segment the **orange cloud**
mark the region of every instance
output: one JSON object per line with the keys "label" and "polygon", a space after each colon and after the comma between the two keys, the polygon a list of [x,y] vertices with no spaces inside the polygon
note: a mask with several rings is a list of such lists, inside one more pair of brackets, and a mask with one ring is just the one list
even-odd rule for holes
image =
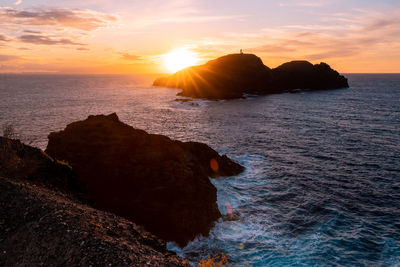
{"label": "orange cloud", "polygon": [[5,35],[1,35],[0,33],[0,41],[8,41],[8,39]]}
{"label": "orange cloud", "polygon": [[19,58],[19,56],[11,55],[0,55],[0,61],[7,61],[14,60]]}
{"label": "orange cloud", "polygon": [[37,8],[34,10],[23,10],[11,8],[4,8],[0,10],[0,22],[10,25],[40,25],[68,27],[86,31],[90,31],[107,25],[112,22],[116,22],[118,20],[115,16],[82,9],[52,8]]}
{"label": "orange cloud", "polygon": [[142,57],[140,56],[134,55],[127,53],[123,53],[122,55],[122,59],[127,60],[134,61],[138,61],[142,60]]}
{"label": "orange cloud", "polygon": [[[267,65],[273,67],[282,63],[287,60],[302,59],[313,61],[327,61],[340,71],[359,72],[364,72],[369,68],[372,72],[400,71],[400,9],[396,9],[389,12],[384,12],[361,10],[354,10],[350,13],[333,14],[327,17],[322,16],[320,24],[312,24],[286,25],[269,28],[253,32],[235,33],[230,32],[223,34],[216,41],[218,47],[220,43],[224,43],[226,51],[237,52],[239,48],[244,48],[244,52],[255,53],[261,56]],[[199,43],[198,51],[206,51],[207,46]],[[388,62],[387,66],[383,62]]]}
{"label": "orange cloud", "polygon": [[[251,8],[238,12],[214,9],[210,12],[197,0],[149,1],[137,1],[129,2],[126,9],[116,8],[114,2],[93,0],[90,5],[101,2],[101,10],[112,10],[118,12],[118,16],[85,9],[57,8],[34,6],[30,8],[14,7],[0,7],[0,24],[2,28],[0,40],[4,64],[15,70],[33,69],[75,72],[121,72],[125,73],[160,72],[164,70],[158,66],[162,63],[160,56],[169,50],[189,45],[190,49],[198,53],[201,62],[229,53],[237,53],[242,48],[245,53],[257,53],[269,67],[275,67],[288,60],[303,59],[314,61],[325,61],[341,72],[392,72],[400,70],[400,9],[380,10],[351,9],[340,13],[329,13],[327,5],[332,5],[333,0],[283,0],[276,4],[283,3],[287,9],[306,10],[315,15],[312,19],[295,18],[288,20],[284,17],[274,20],[251,13]],[[75,0],[70,0],[67,5],[86,6]],[[7,55],[17,55],[19,58],[5,57]]]}
{"label": "orange cloud", "polygon": [[47,45],[83,45],[85,44],[75,42],[67,38],[57,39],[48,36],[36,35],[23,35],[18,38],[21,42],[22,42],[34,44]]}

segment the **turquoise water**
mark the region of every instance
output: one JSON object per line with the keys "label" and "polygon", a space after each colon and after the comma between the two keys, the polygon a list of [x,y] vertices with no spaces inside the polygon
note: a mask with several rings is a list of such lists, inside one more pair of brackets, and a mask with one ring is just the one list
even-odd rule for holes
{"label": "turquoise water", "polygon": [[121,120],[135,127],[179,139],[204,142],[242,163],[246,168],[245,172],[237,176],[212,180],[218,191],[218,203],[222,214],[228,214],[227,206],[232,208],[234,220],[220,220],[212,230],[209,237],[200,237],[181,249],[170,242],[168,247],[193,262],[221,251],[229,255],[232,266],[400,266],[400,75],[348,75],[351,88],[307,93],[272,95],[225,101],[207,101],[199,100],[183,103],[175,101],[177,90],[142,86],[136,77],[122,76],[0,75],[0,124],[12,123],[20,137],[45,149],[48,132],[63,129],[67,123],[85,118],[90,114],[117,112]]}

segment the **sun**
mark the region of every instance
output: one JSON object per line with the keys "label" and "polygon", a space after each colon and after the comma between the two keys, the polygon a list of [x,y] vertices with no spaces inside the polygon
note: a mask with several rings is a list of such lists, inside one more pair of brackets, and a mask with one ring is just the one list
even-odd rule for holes
{"label": "sun", "polygon": [[172,51],[167,54],[164,55],[164,64],[168,71],[172,72],[176,72],[182,69],[196,64],[198,61],[197,53],[196,53],[192,51],[187,48],[180,48]]}

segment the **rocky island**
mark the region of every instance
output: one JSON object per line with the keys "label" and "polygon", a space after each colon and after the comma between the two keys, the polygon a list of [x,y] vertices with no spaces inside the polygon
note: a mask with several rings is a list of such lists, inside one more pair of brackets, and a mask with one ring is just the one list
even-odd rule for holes
{"label": "rocky island", "polygon": [[9,265],[60,265],[110,265],[159,266],[188,266],[187,262],[166,250],[166,241],[173,241],[182,246],[198,235],[207,235],[216,220],[221,217],[216,201],[216,188],[211,184],[209,177],[234,175],[243,171],[243,167],[226,156],[222,156],[205,144],[193,142],[180,142],[161,135],[150,134],[122,123],[115,114],[90,116],[85,120],[69,124],[63,131],[51,133],[46,152],[23,144],[19,141],[0,137],[0,200],[1,204],[0,219],[0,261]]}
{"label": "rocky island", "polygon": [[304,90],[318,90],[327,89],[348,88],[348,79],[341,75],[336,71],[330,68],[329,64],[323,63],[313,65],[307,61],[293,61],[283,64],[276,68],[272,69],[264,65],[261,59],[253,54],[244,54],[231,54],[209,61],[203,65],[188,67],[169,76],[156,79],[152,85],[159,86],[182,89],[182,92],[178,95],[196,98],[217,99],[224,99],[241,98],[245,94],[266,94],[288,92],[292,92],[299,89]]}

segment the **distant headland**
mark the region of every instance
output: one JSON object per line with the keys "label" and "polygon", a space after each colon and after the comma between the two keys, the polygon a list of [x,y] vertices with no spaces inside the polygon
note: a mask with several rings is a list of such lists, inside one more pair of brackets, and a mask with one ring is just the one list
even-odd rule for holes
{"label": "distant headland", "polygon": [[182,89],[182,92],[178,95],[196,98],[217,99],[230,99],[243,97],[243,94],[267,94],[289,92],[294,92],[299,89],[304,90],[316,90],[345,88],[349,87],[347,78],[341,75],[325,63],[316,64],[314,65],[307,61],[293,61],[285,63],[273,69],[265,66],[260,58],[253,54],[246,54],[241,53],[226,55],[210,61],[203,65],[188,67],[169,76],[156,79],[152,85],[159,86]]}

